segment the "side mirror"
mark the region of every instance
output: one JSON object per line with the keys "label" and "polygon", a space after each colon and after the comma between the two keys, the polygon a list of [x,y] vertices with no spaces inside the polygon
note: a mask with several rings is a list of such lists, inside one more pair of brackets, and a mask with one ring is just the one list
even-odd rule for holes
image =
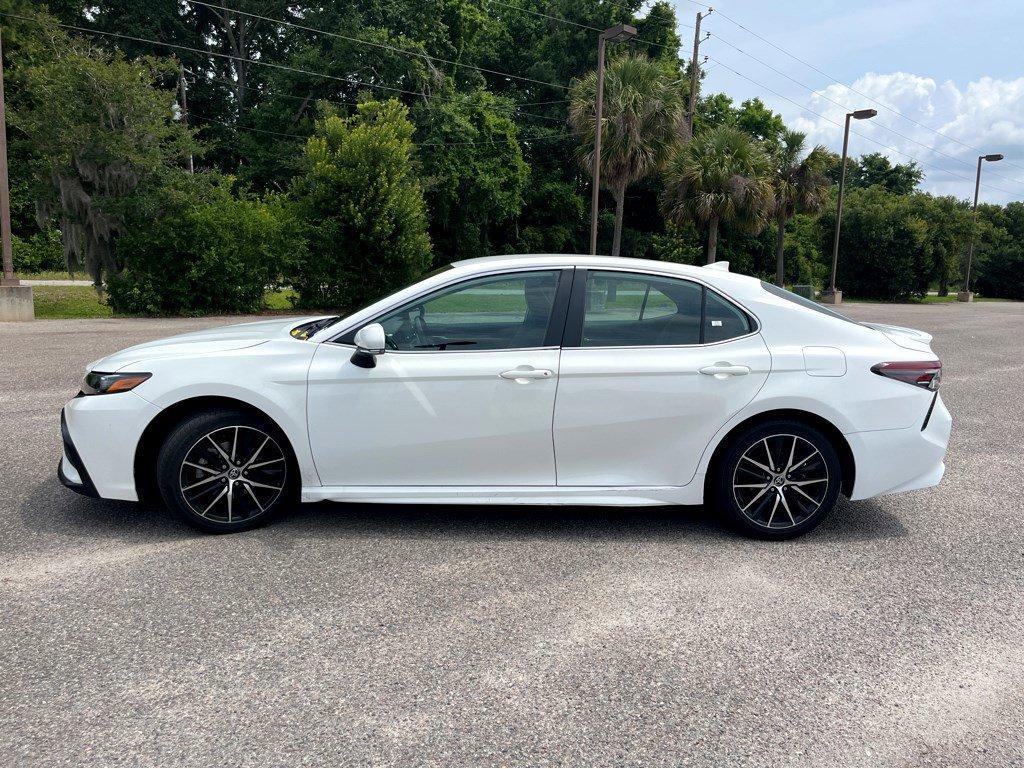
{"label": "side mirror", "polygon": [[372,368],[376,366],[375,357],[384,353],[386,344],[384,327],[378,323],[373,323],[358,330],[354,337],[354,342],[357,348],[351,358],[351,362],[357,366],[364,368]]}

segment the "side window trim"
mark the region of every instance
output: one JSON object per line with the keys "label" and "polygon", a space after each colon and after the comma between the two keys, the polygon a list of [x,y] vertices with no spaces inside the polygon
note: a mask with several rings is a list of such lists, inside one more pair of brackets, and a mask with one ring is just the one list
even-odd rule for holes
{"label": "side window trim", "polygon": [[[656,277],[678,280],[694,284],[701,288],[701,314],[698,344],[640,345],[625,345],[617,349],[628,349],[652,347],[683,347],[710,346],[746,337],[760,332],[759,322],[744,308],[726,296],[699,281],[683,277],[623,270],[613,270],[625,274],[640,276],[641,278]],[[750,330],[746,334],[715,342],[705,342],[707,296],[710,291],[724,302],[735,308],[747,318]],[[582,337],[586,300],[586,285],[588,276],[592,269],[577,267],[573,279],[571,294],[562,342],[562,348],[597,349],[616,349],[615,347],[604,347],[582,348]]]}
{"label": "side window trim", "polygon": [[[545,334],[543,347],[558,347],[563,334],[569,307],[569,299],[573,281],[574,267],[551,268],[534,267],[473,276],[442,286],[384,310],[378,315],[366,320],[359,325],[328,341],[332,343],[349,346],[354,346],[354,337],[359,329],[367,325],[378,322],[382,319],[405,307],[429,301],[436,295],[458,289],[461,285],[487,278],[511,277],[536,272],[558,272],[558,282],[547,328]],[[389,354],[420,354],[461,352],[497,352],[520,349],[538,349],[536,348],[503,348],[480,350],[453,348],[454,349],[408,350],[388,350]]]}

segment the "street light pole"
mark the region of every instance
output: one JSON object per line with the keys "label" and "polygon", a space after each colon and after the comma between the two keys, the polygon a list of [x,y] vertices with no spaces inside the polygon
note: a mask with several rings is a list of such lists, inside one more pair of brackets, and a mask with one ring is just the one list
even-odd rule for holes
{"label": "street light pole", "polygon": [[836,280],[838,257],[838,250],[843,206],[850,125],[851,118],[860,120],[872,118],[878,114],[876,109],[866,109],[847,113],[845,119],[844,134],[841,165],[841,170],[834,235],[831,278],[829,290],[823,294],[822,299],[823,303],[842,304],[842,292],[836,289]]}
{"label": "street light pole", "polygon": [[10,199],[7,148],[5,104],[3,74],[3,62],[2,41],[0,41],[0,250],[2,250],[2,261],[3,273],[0,285],[7,286],[18,286],[20,282],[14,273],[12,249],[10,210]]}
{"label": "street light pole", "polygon": [[973,302],[973,294],[970,290],[970,278],[974,243],[976,234],[977,210],[979,196],[982,161],[995,162],[1002,160],[1004,156],[1000,154],[991,154],[978,157],[972,216],[971,235],[969,243],[969,249],[967,257],[965,278],[962,292],[958,292],[958,301],[965,302]]}
{"label": "street light pole", "polygon": [[598,206],[599,199],[603,100],[606,42],[615,42],[626,41],[636,36],[637,32],[635,27],[621,23],[603,31],[599,36],[598,45],[597,80],[595,107],[595,133],[592,169],[591,229],[590,234],[590,255],[597,255]]}
{"label": "street light pole", "polygon": [[3,84],[3,61],[2,42],[0,42],[0,253],[0,261],[2,265],[0,276],[0,321],[30,321],[34,319],[33,288],[27,285],[21,285],[14,271],[13,264],[7,148],[5,104]]}

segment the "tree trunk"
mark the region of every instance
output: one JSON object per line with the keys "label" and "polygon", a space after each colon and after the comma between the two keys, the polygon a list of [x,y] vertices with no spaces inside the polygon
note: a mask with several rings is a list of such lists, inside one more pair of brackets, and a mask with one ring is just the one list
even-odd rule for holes
{"label": "tree trunk", "polygon": [[780,287],[784,287],[784,240],[786,220],[784,213],[780,211],[777,221],[777,225],[778,229],[776,245],[776,284]]}
{"label": "tree trunk", "polygon": [[616,203],[614,230],[612,248],[612,256],[620,256],[621,238],[624,214],[624,205],[626,186],[622,184],[615,188],[613,195]]}
{"label": "tree trunk", "polygon": [[718,237],[718,227],[719,221],[717,216],[709,220],[708,233],[707,258],[707,264],[715,263]]}

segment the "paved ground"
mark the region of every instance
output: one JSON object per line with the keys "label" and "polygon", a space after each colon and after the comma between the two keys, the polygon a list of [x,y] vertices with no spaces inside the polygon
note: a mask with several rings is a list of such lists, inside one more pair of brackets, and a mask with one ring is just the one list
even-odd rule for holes
{"label": "paved ground", "polygon": [[232,537],[198,537],[158,510],[81,498],[56,485],[59,406],[73,393],[85,362],[131,343],[206,325],[214,321],[51,321],[0,328],[0,764],[658,764],[1024,764],[1024,535],[1021,528],[1024,430],[1024,304],[987,303],[970,306],[849,306],[851,315],[931,330],[947,367],[942,390],[956,421],[945,482],[936,489],[841,506],[834,518],[803,540],[774,545],[744,540],[722,531],[703,510],[424,509],[321,506],[302,509],[271,528]]}

